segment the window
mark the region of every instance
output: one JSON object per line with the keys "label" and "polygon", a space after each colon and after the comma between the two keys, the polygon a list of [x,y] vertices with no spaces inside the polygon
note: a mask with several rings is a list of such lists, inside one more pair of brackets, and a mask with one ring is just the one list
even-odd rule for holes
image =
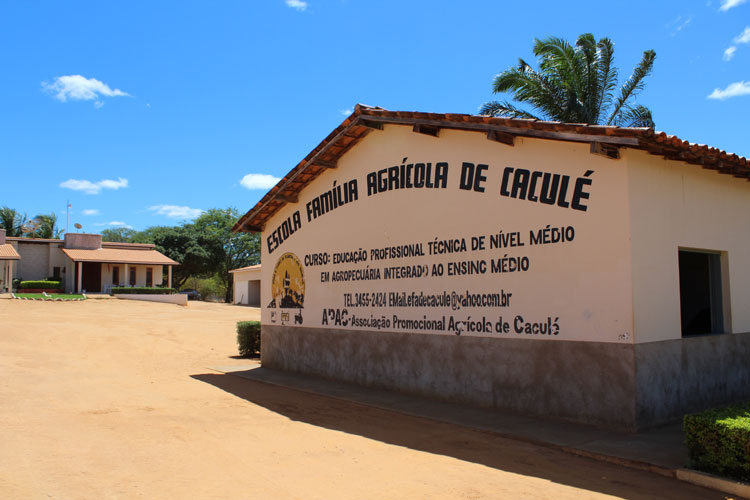
{"label": "window", "polygon": [[120,279],[119,267],[115,266],[112,270],[112,284],[115,286],[119,285]]}
{"label": "window", "polygon": [[61,268],[59,267],[53,267],[53,277],[56,278],[60,278],[61,270]]}
{"label": "window", "polygon": [[135,286],[136,282],[136,269],[135,267],[131,267],[130,270],[130,277],[129,282],[130,286]]}
{"label": "window", "polygon": [[725,331],[723,290],[722,283],[722,258],[721,253],[689,250],[679,250],[679,272],[682,336],[721,333]]}
{"label": "window", "polygon": [[152,287],[153,285],[153,268],[148,267],[146,271],[146,286],[148,287]]}

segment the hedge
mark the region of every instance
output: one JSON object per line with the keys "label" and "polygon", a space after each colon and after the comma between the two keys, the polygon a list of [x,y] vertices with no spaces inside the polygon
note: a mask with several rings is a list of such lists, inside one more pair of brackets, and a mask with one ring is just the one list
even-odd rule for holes
{"label": "hedge", "polygon": [[172,288],[152,287],[111,287],[111,294],[155,294],[153,295],[162,294],[172,294],[176,293],[176,289]]}
{"label": "hedge", "polygon": [[237,341],[239,353],[242,356],[252,356],[260,352],[261,346],[261,323],[258,321],[241,321],[237,323]]}
{"label": "hedge", "polygon": [[58,281],[21,281],[18,286],[18,288],[23,289],[60,289],[62,284]]}
{"label": "hedge", "polygon": [[694,469],[727,477],[746,482],[750,482],[750,401],[742,404],[709,410],[699,413],[684,416],[683,426],[690,459],[690,465]]}

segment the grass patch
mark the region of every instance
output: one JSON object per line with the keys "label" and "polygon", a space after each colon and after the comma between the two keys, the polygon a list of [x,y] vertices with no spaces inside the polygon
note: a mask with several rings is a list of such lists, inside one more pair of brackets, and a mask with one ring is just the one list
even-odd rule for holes
{"label": "grass patch", "polygon": [[25,299],[48,300],[81,300],[86,298],[83,295],[79,294],[49,294],[45,295],[40,293],[16,293],[14,297]]}

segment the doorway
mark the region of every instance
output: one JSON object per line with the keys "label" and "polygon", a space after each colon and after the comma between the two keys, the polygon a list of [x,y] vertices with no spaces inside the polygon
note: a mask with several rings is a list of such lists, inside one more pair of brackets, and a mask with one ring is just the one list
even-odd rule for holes
{"label": "doorway", "polygon": [[101,292],[101,263],[95,262],[83,262],[82,288],[88,292]]}

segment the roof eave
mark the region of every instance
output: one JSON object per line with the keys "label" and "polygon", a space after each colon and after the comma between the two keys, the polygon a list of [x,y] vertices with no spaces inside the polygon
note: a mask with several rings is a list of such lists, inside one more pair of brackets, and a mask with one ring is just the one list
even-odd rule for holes
{"label": "roof eave", "polygon": [[674,160],[697,165],[737,177],[750,179],[750,166],[745,158],[703,145],[697,145],[649,128],[624,127],[578,124],[474,115],[391,111],[357,104],[352,114],[348,117],[266,194],[254,207],[238,220],[232,228],[233,232],[262,232],[268,219],[289,202],[296,202],[300,192],[326,168],[335,168],[338,158],[361,140],[373,129],[383,129],[384,125],[412,125],[416,132],[431,133],[441,129],[467,130],[487,133],[489,139],[512,144],[515,136],[562,141],[605,144],[617,147],[629,147]]}

